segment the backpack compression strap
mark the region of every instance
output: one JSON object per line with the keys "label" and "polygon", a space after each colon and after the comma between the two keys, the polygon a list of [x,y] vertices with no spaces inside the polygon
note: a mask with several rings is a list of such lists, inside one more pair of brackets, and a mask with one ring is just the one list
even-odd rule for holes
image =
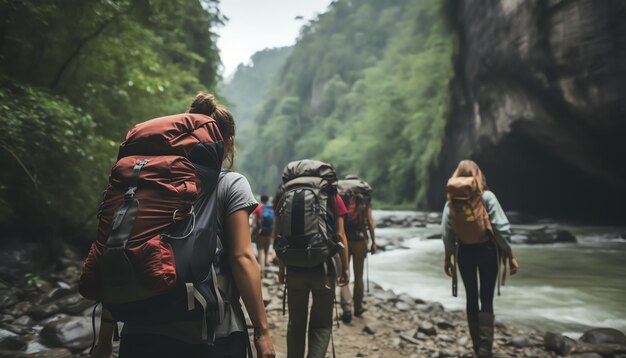
{"label": "backpack compression strap", "polygon": [[124,196],[124,202],[114,215],[111,233],[106,243],[106,248],[119,248],[124,249],[129,238],[136,216],[138,208],[138,201],[134,199],[138,184],[140,172],[144,165],[150,161],[145,159],[139,161],[135,164],[128,189]]}

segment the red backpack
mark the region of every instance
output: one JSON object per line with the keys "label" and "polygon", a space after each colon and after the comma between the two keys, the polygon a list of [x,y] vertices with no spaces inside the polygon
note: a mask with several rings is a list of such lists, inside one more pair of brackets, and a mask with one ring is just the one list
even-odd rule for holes
{"label": "red backpack", "polygon": [[79,281],[79,291],[86,298],[102,302],[118,321],[143,323],[159,323],[197,319],[202,322],[202,337],[207,340],[207,319],[216,322],[224,314],[221,297],[216,285],[214,264],[219,248],[216,226],[216,190],[223,157],[222,138],[216,122],[208,116],[187,113],[154,119],[139,124],[129,131],[120,147],[118,159],[112,170],[99,212],[98,234],[83,264],[83,271]]}
{"label": "red backpack", "polygon": [[351,233],[361,232],[366,228],[368,217],[368,211],[371,205],[371,200],[372,190],[369,184],[364,181],[357,178],[352,178],[338,181],[338,192],[346,205],[348,212],[345,221],[346,232]]}

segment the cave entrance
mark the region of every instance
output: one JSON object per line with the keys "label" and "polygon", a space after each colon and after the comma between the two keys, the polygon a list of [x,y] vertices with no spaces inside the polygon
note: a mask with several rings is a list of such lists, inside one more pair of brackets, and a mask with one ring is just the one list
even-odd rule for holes
{"label": "cave entrance", "polygon": [[557,156],[548,148],[517,131],[513,131],[496,145],[473,158],[485,172],[488,185],[497,195],[504,209],[508,211],[518,211],[542,218],[550,218],[578,222],[605,224],[626,223],[626,189],[611,187],[586,172],[575,167]]}

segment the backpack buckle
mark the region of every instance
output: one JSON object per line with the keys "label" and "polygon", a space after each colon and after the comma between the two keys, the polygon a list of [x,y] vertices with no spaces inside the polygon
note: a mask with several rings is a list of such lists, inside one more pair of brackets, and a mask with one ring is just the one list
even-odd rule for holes
{"label": "backpack buckle", "polygon": [[124,195],[124,199],[125,201],[129,201],[133,199],[135,195],[137,188],[138,187],[130,187],[126,193]]}

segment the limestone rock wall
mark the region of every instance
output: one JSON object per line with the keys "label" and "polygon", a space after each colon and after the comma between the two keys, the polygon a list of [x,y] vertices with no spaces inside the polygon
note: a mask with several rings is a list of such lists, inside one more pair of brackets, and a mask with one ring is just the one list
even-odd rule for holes
{"label": "limestone rock wall", "polygon": [[429,193],[429,203],[434,209],[444,204],[444,182],[462,158],[476,159],[486,173],[490,185],[507,209],[527,211],[538,214],[596,221],[626,221],[614,212],[621,207],[617,198],[626,199],[626,34],[626,1],[613,0],[460,0],[451,2],[450,19],[458,35],[452,105],[439,167],[433,169],[433,185]]}

